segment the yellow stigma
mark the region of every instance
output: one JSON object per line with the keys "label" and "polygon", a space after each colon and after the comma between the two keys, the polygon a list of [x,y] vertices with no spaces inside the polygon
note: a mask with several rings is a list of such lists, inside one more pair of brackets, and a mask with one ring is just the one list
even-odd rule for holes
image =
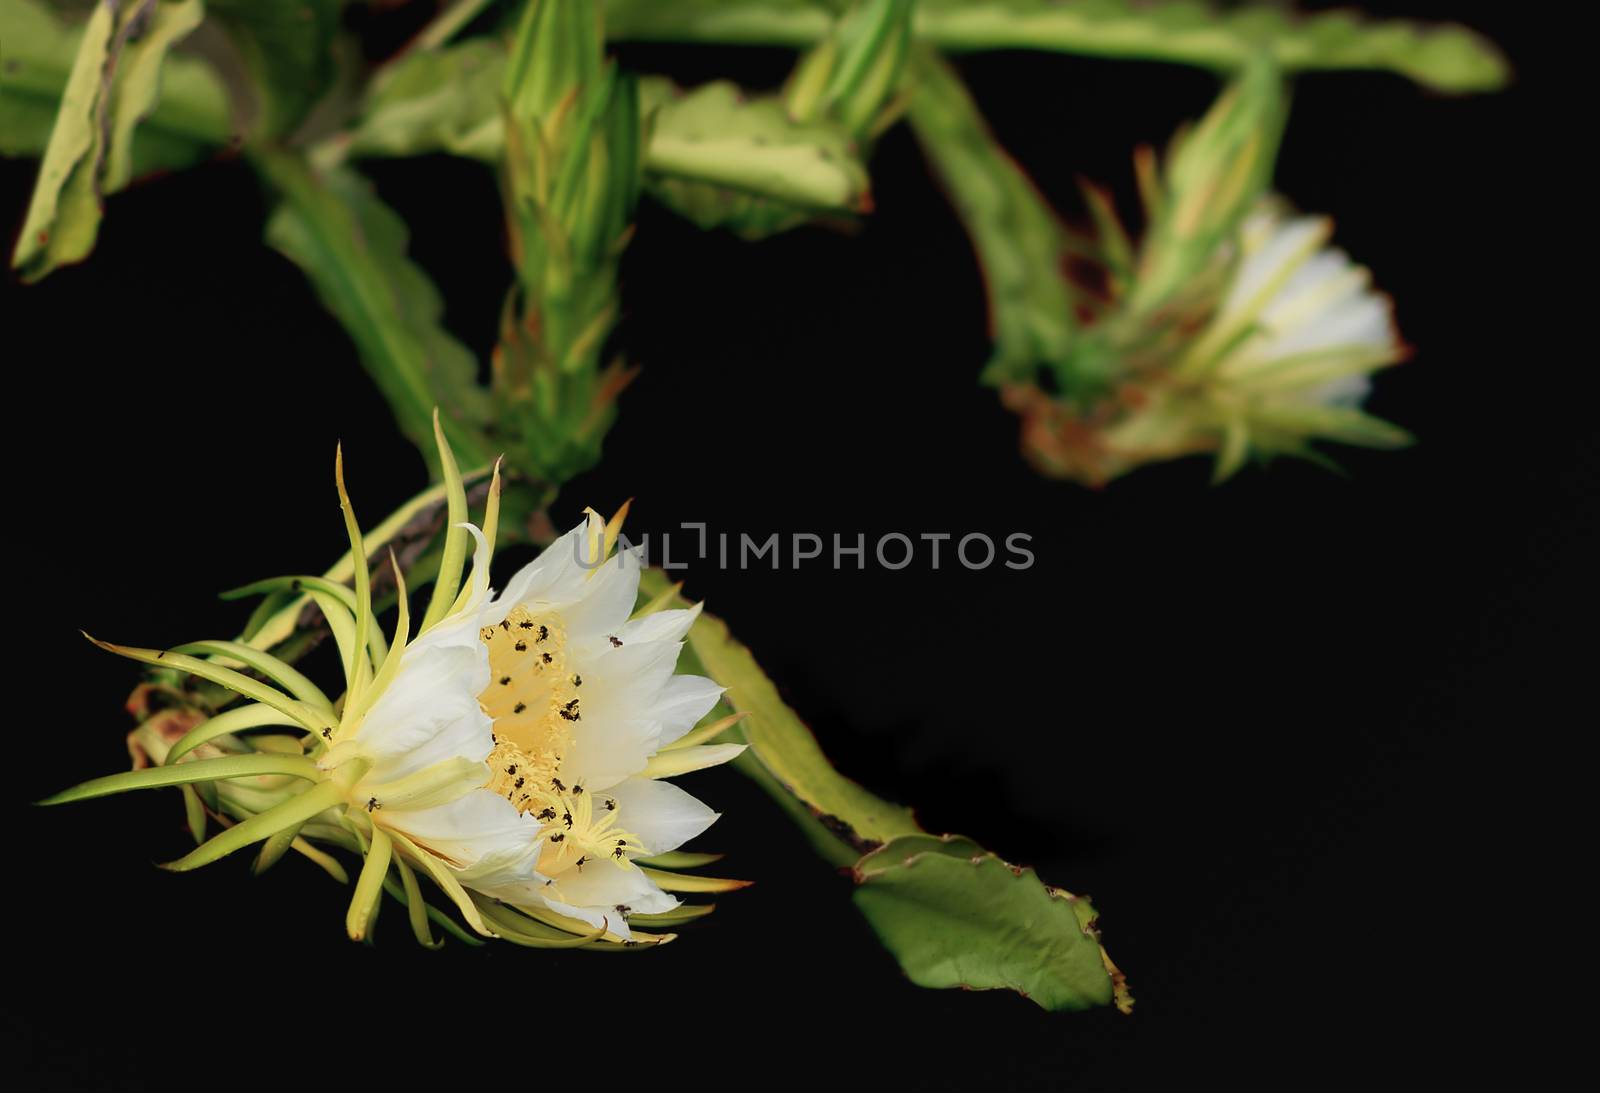
{"label": "yellow stigma", "polygon": [[519,605],[497,626],[485,627],[479,635],[489,649],[490,685],[479,698],[483,708],[494,720],[494,747],[488,759],[492,775],[486,787],[505,796],[521,813],[531,813],[540,822],[546,841],[539,868],[546,876],[603,860],[630,868],[629,855],[644,852],[635,835],[617,827],[617,801],[604,794],[595,795],[562,778],[562,760],[571,747],[573,732],[582,719],[582,676],[569,661],[568,635],[561,617],[552,611],[536,614]]}

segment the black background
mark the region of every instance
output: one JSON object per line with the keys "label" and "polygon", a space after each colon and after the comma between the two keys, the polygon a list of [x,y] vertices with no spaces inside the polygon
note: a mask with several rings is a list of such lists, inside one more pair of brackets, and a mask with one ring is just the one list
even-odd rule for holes
{"label": "black background", "polygon": [[[3,286],[13,452],[11,673],[8,1016],[37,1085],[155,1079],[182,1057],[237,1074],[327,1076],[374,1052],[368,1089],[419,1053],[479,1082],[578,1080],[609,1088],[625,1058],[722,1085],[807,1074],[846,1086],[892,1073],[910,1087],[1000,1085],[1143,1087],[1201,1076],[1258,1085],[1477,1071],[1563,972],[1537,910],[1557,894],[1535,850],[1560,825],[1537,789],[1577,728],[1557,696],[1594,641],[1575,589],[1594,548],[1594,429],[1572,425],[1572,378],[1593,357],[1574,344],[1545,245],[1579,247],[1556,193],[1530,184],[1563,157],[1535,128],[1546,93],[1531,34],[1507,12],[1473,19],[1506,45],[1520,75],[1500,96],[1444,99],[1382,74],[1301,78],[1278,184],[1302,208],[1334,214],[1338,238],[1392,295],[1415,360],[1379,378],[1371,406],[1422,439],[1405,453],[1336,452],[1346,475],[1285,462],[1210,489],[1203,461],[1148,468],[1100,493],[1037,478],[1017,456],[1015,420],[974,379],[987,351],[980,281],[967,244],[903,127],[884,138],[873,164],[876,211],[854,234],[809,228],[757,245],[699,231],[648,203],[626,261],[619,346],[643,365],[598,469],[569,485],[554,511],[562,525],[635,496],[633,531],[659,533],[691,520],[734,534],[1031,533],[1032,570],[907,569],[688,570],[688,590],[730,621],[848,774],[1066,887],[1095,896],[1108,944],[1140,999],[1135,1014],[1048,1015],[1015,995],[923,991],[905,982],[849,904],[848,889],[751,785],[729,770],[686,779],[725,818],[699,842],[756,884],[662,952],[622,957],[484,949],[421,953],[392,907],[373,949],[343,939],[344,894],[301,860],[252,880],[242,859],[179,877],[152,868],[186,845],[175,794],[143,794],[45,811],[24,802],[124,764],[122,700],[137,674],[83,644],[75,629],[151,646],[235,632],[245,610],[210,594],[267,574],[318,570],[343,548],[331,477],[334,440],[343,439],[356,505],[370,521],[424,485],[424,470],[298,272],[259,241],[266,203],[244,164],[223,162],[114,197],[93,259],[33,287]],[[1129,151],[1206,108],[1215,80],[1178,67],[995,53],[962,64],[1002,140],[1070,217],[1079,174],[1110,183],[1131,203]],[[413,225],[412,253],[442,286],[451,330],[487,353],[508,275],[492,177],[477,165],[435,159],[372,165],[379,190]],[[637,68],[771,85],[787,70],[781,50],[626,48]],[[20,224],[33,167],[5,163],[0,211]],[[1411,3],[1405,14],[1447,16],[1449,5]]]}

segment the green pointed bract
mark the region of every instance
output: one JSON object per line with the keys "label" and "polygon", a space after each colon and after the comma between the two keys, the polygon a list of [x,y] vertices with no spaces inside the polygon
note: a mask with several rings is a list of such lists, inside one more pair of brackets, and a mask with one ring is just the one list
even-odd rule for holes
{"label": "green pointed bract", "polygon": [[278,710],[264,703],[251,703],[221,712],[203,722],[173,744],[163,762],[170,766],[200,746],[229,735],[258,728],[277,726],[291,727],[300,723]]}
{"label": "green pointed bract", "polygon": [[[343,804],[345,789],[330,781],[322,781],[311,788],[264,812],[254,815],[227,829],[182,858],[162,866],[170,871],[183,872],[201,867],[271,836],[279,831],[301,824],[322,812]],[[182,771],[185,766],[200,766],[196,763],[161,769]],[[228,760],[215,760],[210,762],[224,762]]]}
{"label": "green pointed bract", "polygon": [[[393,898],[407,908],[409,917],[415,904],[420,903],[425,920],[438,925],[453,938],[472,947],[480,947],[485,944],[483,939],[464,929],[444,912],[426,902],[419,888],[413,893],[404,885],[403,880],[397,882],[393,876],[384,879],[384,890]],[[443,938],[433,942],[430,935],[431,943],[425,947],[437,949],[443,946]],[[404,858],[395,856],[397,871],[404,865]],[[416,881],[415,872],[409,870],[412,880]]]}
{"label": "green pointed bract", "polygon": [[575,935],[562,930],[553,929],[494,900],[475,897],[480,913],[498,937],[522,946],[534,948],[566,949],[581,948],[603,937],[606,931],[605,927],[591,928],[586,932]]}
{"label": "green pointed bract", "polygon": [[289,717],[296,723],[317,734],[330,726],[331,717],[318,708],[298,700],[252,677],[203,659],[166,651],[119,646],[89,637],[90,641],[109,652],[161,668],[190,674],[217,684],[242,696],[265,704]]}
{"label": "green pointed bract", "polygon": [[184,804],[186,825],[196,845],[203,843],[207,827],[207,819],[204,804],[192,784],[185,784],[180,788]]}
{"label": "green pointed bract", "polygon": [[[392,545],[409,528],[427,522],[428,516],[446,502],[446,487],[439,483],[419,493],[372,529],[363,533],[363,542],[369,551]],[[294,635],[299,617],[312,595],[303,589],[297,596],[281,605],[258,625],[248,640],[253,647],[270,649],[286,641]],[[347,553],[320,577],[343,590],[338,595],[346,598],[352,609],[350,613],[352,636],[354,593],[344,584],[352,579],[354,568],[353,556]],[[487,466],[463,475],[468,481],[477,481],[490,472]],[[278,578],[292,583],[295,578]],[[381,638],[381,630],[373,629]]]}
{"label": "green pointed bract", "polygon": [[233,659],[258,672],[284,688],[297,699],[333,717],[333,704],[320,688],[307,677],[292,666],[269,654],[240,642],[225,640],[207,640],[187,643],[173,648],[171,653],[223,657]]}
{"label": "green pointed bract", "polygon": [[712,893],[733,891],[750,886],[751,881],[728,878],[720,878],[685,874],[647,867],[641,867],[643,873],[658,885],[663,891],[689,893]]}
{"label": "green pointed bract", "polygon": [[396,847],[411,863],[425,871],[457,908],[472,929],[485,936],[492,933],[485,924],[473,899],[451,871],[433,855],[422,850],[401,833],[390,832]]}
{"label": "green pointed bract", "polygon": [[[262,646],[257,640],[267,625],[283,610],[285,601],[275,598],[285,594],[306,595],[317,604],[340,649],[342,663],[350,664],[354,647],[356,596],[350,587],[326,578],[306,575],[266,579],[224,592],[221,598],[228,600],[264,594],[263,606],[268,608],[246,628],[242,639],[254,649]],[[368,635],[368,651],[374,664],[382,664],[387,656],[387,643],[379,627],[372,627]]]}
{"label": "green pointed bract", "polygon": [[371,666],[365,655],[368,637],[375,624],[373,616],[369,567],[360,527],[353,510],[344,481],[342,447],[336,450],[335,476],[340,505],[351,547],[350,556],[353,560],[356,609],[355,614],[356,627],[349,659],[346,664],[347,706],[360,708],[363,695],[370,681]]}
{"label": "green pointed bract", "polygon": [[691,869],[714,863],[722,859],[724,855],[715,853],[669,852],[662,854],[634,859],[637,864],[653,867],[658,869],[675,870]]}
{"label": "green pointed bract", "polygon": [[386,657],[375,677],[372,685],[350,715],[352,721],[359,723],[399,672],[403,652],[410,638],[410,610],[405,578],[391,550],[390,560],[397,587],[397,618],[391,655]]}
{"label": "green pointed bract", "polygon": [[615,412],[615,399],[632,375],[618,364],[604,365],[602,352],[618,313],[617,276],[640,187],[642,130],[637,81],[605,60],[599,26],[600,6],[577,0],[541,0],[525,7],[511,46],[503,84],[505,148],[501,161],[517,288],[508,305],[491,372],[502,435],[524,473],[559,483],[594,465]]}
{"label": "green pointed bract", "polygon": [[279,831],[266,839],[262,844],[252,868],[252,872],[259,875],[267,871],[280,860],[290,849],[298,837],[303,824],[297,824]]}
{"label": "green pointed bract", "polygon": [[264,753],[207,759],[130,771],[89,780],[41,800],[40,805],[57,805],[143,789],[163,788],[206,781],[275,775],[286,775],[315,782],[324,778],[313,761],[305,757]]}
{"label": "green pointed bract", "polygon": [[349,878],[342,865],[334,858],[311,844],[305,838],[297,837],[290,841],[290,848],[316,865],[341,885],[349,883]]}
{"label": "green pointed bract", "polygon": [[914,0],[868,0],[847,11],[827,37],[800,62],[786,99],[791,115],[799,119],[832,118],[857,140],[866,140],[886,128],[894,116],[892,105],[900,86],[911,41],[911,18],[916,6]]}
{"label": "green pointed bract", "polygon": [[393,845],[391,839],[382,828],[374,826],[371,830],[370,840],[346,916],[347,935],[356,942],[366,939],[374,922],[382,893],[383,882],[389,868]]}
{"label": "green pointed bract", "polygon": [[636,913],[629,916],[630,925],[638,925],[650,927],[671,927],[695,921],[712,913],[717,905],[708,903],[706,904],[683,904],[670,911],[652,914]]}
{"label": "green pointed bract", "polygon": [[1153,211],[1126,308],[1134,317],[1160,306],[1214,261],[1214,256],[1270,186],[1278,148],[1287,118],[1287,91],[1276,66],[1265,55],[1252,60],[1226,89],[1208,113],[1192,128],[1176,137],[1165,161],[1161,206]]}
{"label": "green pointed bract", "polygon": [[448,520],[443,557],[434,585],[428,608],[419,631],[424,632],[443,619],[453,606],[462,582],[462,574],[469,551],[469,535],[463,526],[468,518],[466,494],[461,474],[440,423],[439,412],[435,408],[433,416],[434,435],[446,489]]}
{"label": "green pointed bract", "polygon": [[[442,941],[435,941],[429,923],[429,908],[423,898],[414,870],[400,857],[394,857],[394,866],[401,879],[403,900],[407,908],[409,922],[416,940],[425,948],[434,949],[442,945]],[[386,888],[389,882],[385,880]]]}

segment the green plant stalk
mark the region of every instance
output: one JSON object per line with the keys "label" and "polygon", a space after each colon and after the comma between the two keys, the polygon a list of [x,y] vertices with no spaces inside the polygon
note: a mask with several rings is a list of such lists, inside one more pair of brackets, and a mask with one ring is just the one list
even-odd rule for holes
{"label": "green plant stalk", "polygon": [[932,50],[916,49],[912,66],[915,86],[907,118],[970,237],[984,275],[994,352],[983,373],[986,383],[1030,381],[1041,364],[1064,367],[1073,359],[1075,293],[1067,278],[1067,264],[1073,253],[1066,230],[1027,176],[996,141],[958,74]]}
{"label": "green plant stalk", "polygon": [[[1457,25],[1430,26],[1402,20],[1369,20],[1344,11],[1298,16],[1261,3],[1220,10],[1182,0],[1065,3],[1049,0],[919,0],[912,25],[917,38],[945,53],[1022,48],[1123,59],[1157,60],[1231,71],[1264,51],[1283,70],[1381,69],[1397,72],[1434,90],[1457,93],[1488,91],[1504,86],[1511,72],[1502,54],[1482,36]],[[834,15],[824,6],[778,0],[606,0],[608,34],[612,39],[806,47],[821,38],[831,27]]]}

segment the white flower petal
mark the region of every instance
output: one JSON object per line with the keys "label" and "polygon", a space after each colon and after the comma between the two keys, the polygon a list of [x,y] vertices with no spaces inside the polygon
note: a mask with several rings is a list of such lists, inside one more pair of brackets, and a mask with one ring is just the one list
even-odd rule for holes
{"label": "white flower petal", "polygon": [[489,681],[488,657],[471,619],[434,628],[403,650],[398,673],[364,718],[353,738],[360,752],[374,761],[367,777],[375,781],[394,781],[456,756],[479,762],[492,750],[491,722],[476,700]]}
{"label": "white flower petal", "polygon": [[637,602],[641,557],[637,551],[619,552],[594,571],[583,590],[581,598],[560,611],[573,647],[581,649],[608,642],[627,622]]}
{"label": "white flower petal", "polygon": [[667,853],[706,830],[720,815],[690,794],[670,782],[631,778],[608,790],[617,799],[619,823],[638,836],[650,855]]}
{"label": "white flower petal", "polygon": [[373,814],[386,826],[399,830],[419,845],[443,858],[462,874],[463,882],[480,872],[491,871],[536,854],[538,825],[532,818],[519,813],[512,804],[496,793],[480,788],[449,803],[428,808]]}
{"label": "white flower petal", "polygon": [[584,585],[592,571],[583,564],[587,559],[588,526],[585,522],[559,538],[513,576],[493,601],[494,610],[483,618],[483,625],[496,624],[518,605],[528,604],[541,611],[554,605],[558,608],[582,598]]}
{"label": "white flower petal", "polygon": [[627,907],[630,913],[653,914],[671,910],[680,905],[680,901],[664,892],[638,868],[623,868],[604,862],[595,862],[581,870],[570,869],[562,874],[555,885],[543,890],[542,901],[552,910],[598,927],[605,921],[611,931],[625,938],[630,937],[628,923],[617,907]]}
{"label": "white flower petal", "polygon": [[676,741],[692,729],[710,711],[725,692],[724,688],[706,677],[687,675],[674,675],[663,686],[653,706],[652,712],[662,726],[656,747],[663,747]]}
{"label": "white flower petal", "polygon": [[701,604],[696,604],[688,609],[661,610],[641,618],[628,621],[613,632],[627,644],[661,641],[681,642],[701,613]]}

